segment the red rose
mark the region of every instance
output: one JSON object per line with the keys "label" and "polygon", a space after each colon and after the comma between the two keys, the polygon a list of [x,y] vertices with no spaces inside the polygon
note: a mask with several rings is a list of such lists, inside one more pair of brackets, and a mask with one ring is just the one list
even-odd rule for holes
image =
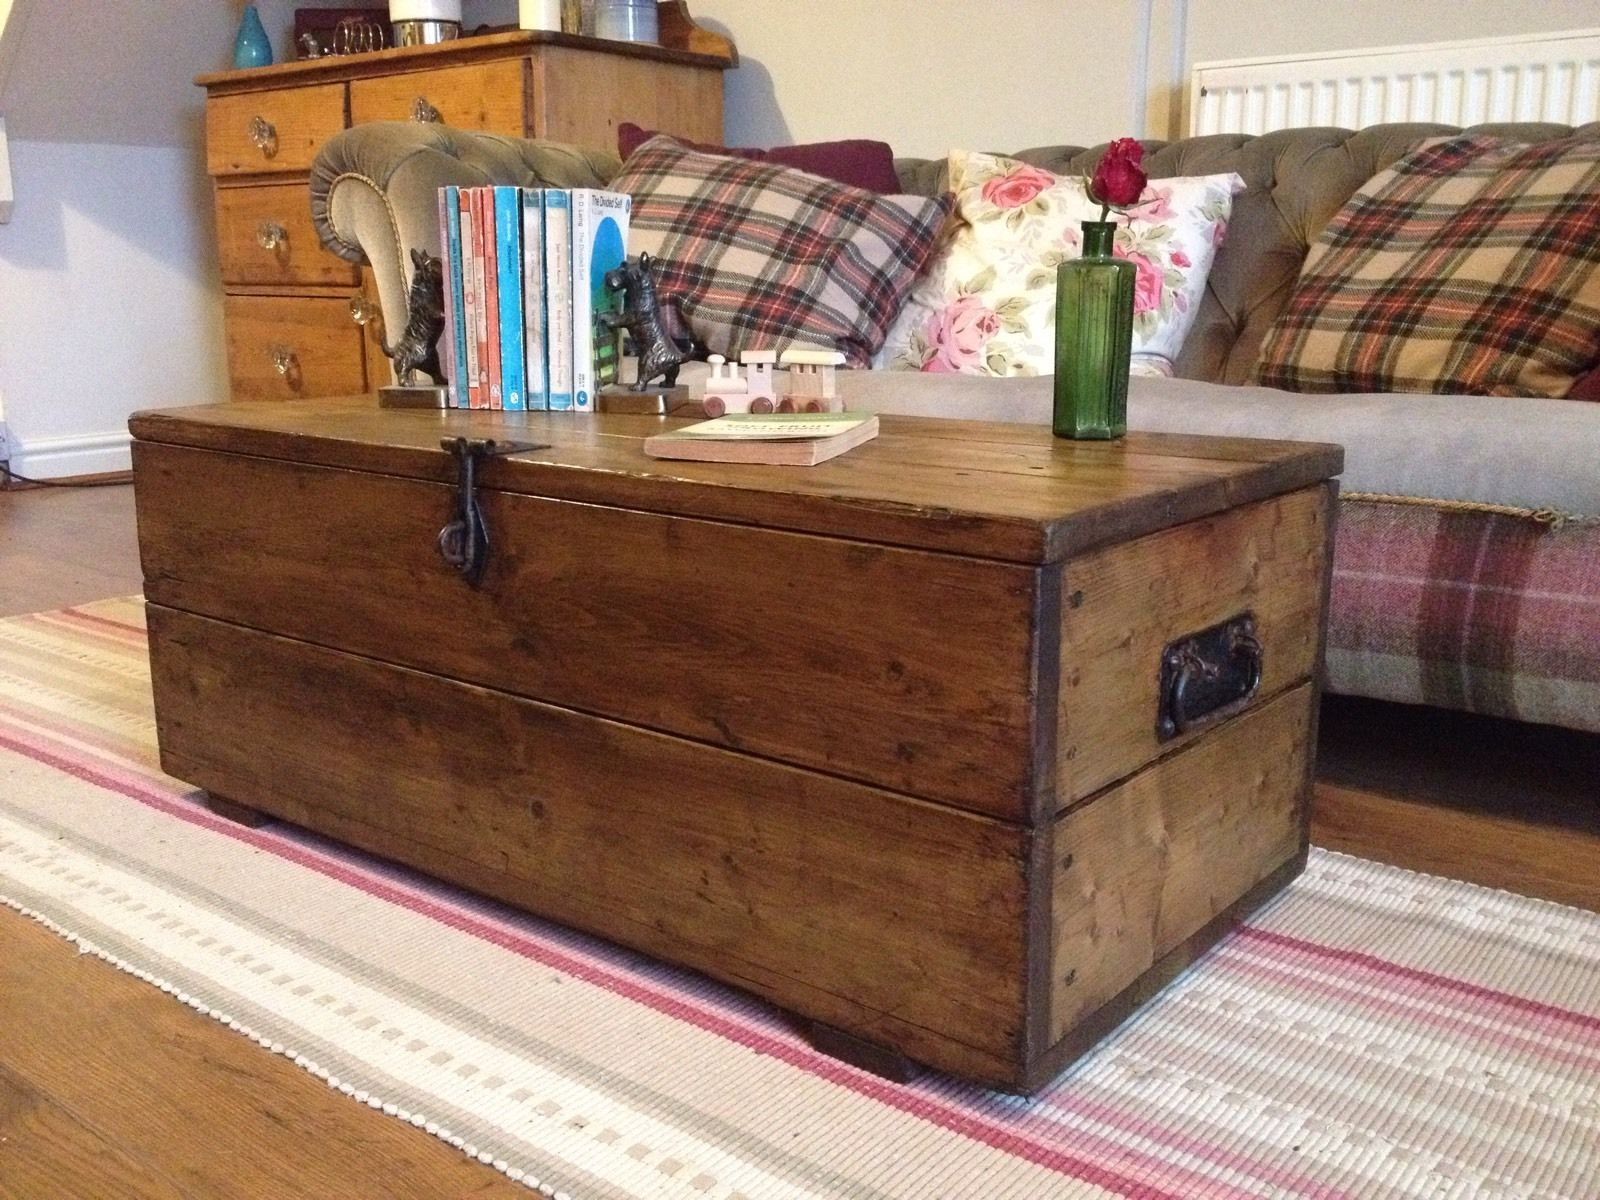
{"label": "red rose", "polygon": [[1094,172],[1089,189],[1090,198],[1104,207],[1125,207],[1136,203],[1147,186],[1147,177],[1141,166],[1143,150],[1139,142],[1131,138],[1122,138],[1111,143]]}
{"label": "red rose", "polygon": [[1022,166],[1008,174],[991,179],[982,186],[981,193],[984,199],[1000,208],[1016,208],[1028,203],[1056,182],[1056,177],[1048,172],[1031,166]]}

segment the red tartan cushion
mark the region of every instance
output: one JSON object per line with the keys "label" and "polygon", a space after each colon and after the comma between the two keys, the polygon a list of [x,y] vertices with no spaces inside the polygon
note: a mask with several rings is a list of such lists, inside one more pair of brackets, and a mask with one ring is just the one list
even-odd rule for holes
{"label": "red tartan cushion", "polygon": [[[882,194],[900,193],[901,187],[895,170],[892,148],[885,142],[859,139],[774,147],[770,149],[736,148],[700,143],[674,137],[681,145],[707,153],[732,156],[794,168],[845,184]],[[618,126],[618,154],[626,161],[640,145],[658,134],[626,121]]]}
{"label": "red tartan cushion", "polygon": [[1425,143],[1365,184],[1329,224],[1309,253],[1294,292],[1263,343],[1253,381],[1300,392],[1428,392],[1457,394],[1563,396],[1600,357],[1600,138],[1570,138],[1529,145],[1465,135]]}
{"label": "red tartan cushion", "polygon": [[792,343],[843,352],[848,366],[868,367],[932,248],[950,207],[949,197],[883,196],[784,167],[698,152],[664,136],[639,147],[610,186],[633,197],[628,250],[653,255],[661,296],[680,300],[696,336],[712,351],[732,358],[747,349],[782,350]]}

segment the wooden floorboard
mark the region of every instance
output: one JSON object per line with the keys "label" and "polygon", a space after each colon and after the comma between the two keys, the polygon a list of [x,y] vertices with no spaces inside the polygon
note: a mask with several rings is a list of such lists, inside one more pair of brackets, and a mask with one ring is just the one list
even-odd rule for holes
{"label": "wooden floorboard", "polygon": [[[332,1091],[313,1077],[141,982],[93,959],[24,917],[0,909],[0,1200],[66,1197],[430,1197],[526,1195],[526,1190],[428,1136]],[[1600,737],[1334,696],[1323,704],[1313,842],[1354,854],[1600,910]],[[37,611],[140,591],[131,487],[0,492],[0,616]]]}

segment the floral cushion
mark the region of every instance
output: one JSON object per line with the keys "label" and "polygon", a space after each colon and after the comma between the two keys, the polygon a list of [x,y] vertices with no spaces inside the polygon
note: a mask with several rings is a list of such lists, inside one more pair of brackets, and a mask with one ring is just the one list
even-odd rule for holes
{"label": "floral cushion", "polygon": [[[1053,373],[1056,267],[1081,253],[1081,223],[1100,219],[1100,206],[1089,199],[1084,178],[1060,176],[1013,159],[953,150],[948,166],[958,219],[891,331],[879,364],[893,368],[1003,376]],[[1237,174],[1151,180],[1138,205],[1114,218],[1120,222],[1114,253],[1137,264],[1132,370],[1145,374],[1168,374],[1196,315],[1214,254],[1224,237],[1234,195],[1245,186]]]}
{"label": "floral cushion", "polygon": [[660,295],[683,308],[695,336],[712,351],[732,358],[749,349],[783,350],[792,343],[840,351],[850,366],[867,367],[931,253],[949,210],[948,197],[884,196],[785,167],[695,151],[664,135],[647,141],[632,155],[609,186],[633,197],[628,252],[653,256]]}
{"label": "floral cushion", "polygon": [[1308,254],[1294,291],[1264,341],[1253,379],[1268,386],[1303,392],[1393,392],[1562,397],[1600,362],[1600,139],[1578,137],[1523,145],[1479,134],[1429,140],[1364,184],[1329,223]]}

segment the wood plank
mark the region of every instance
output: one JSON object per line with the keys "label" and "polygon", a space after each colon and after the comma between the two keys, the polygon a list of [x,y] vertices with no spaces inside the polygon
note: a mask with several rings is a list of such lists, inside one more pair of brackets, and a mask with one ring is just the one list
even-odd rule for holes
{"label": "wood plank", "polygon": [[994,1079],[1017,1078],[1020,1065],[1029,834],[990,819],[151,605],[154,689],[164,769],[232,800],[400,860],[543,915],[701,970],[870,1041],[894,1044],[921,1061]]}
{"label": "wood plank", "polygon": [[528,1190],[433,1137],[351,1100],[299,1068],[150,986],[90,956],[26,918],[0,908],[0,1027],[3,1031],[4,1077],[44,1101],[20,1133],[0,1132],[0,1194],[19,1197],[187,1197],[193,1200],[248,1200],[280,1196],[337,1196],[344,1200],[435,1200],[440,1196],[527,1197]]}
{"label": "wood plank", "polygon": [[1264,654],[1257,704],[1318,674],[1321,631],[1324,627],[1332,495],[1325,486],[1306,489],[1075,558],[1064,564],[1057,778],[1057,803],[1063,807],[1131,773],[1144,763],[1205,733],[1205,726],[1162,742],[1156,729],[1162,651],[1171,642],[1247,612],[1254,613]]}
{"label": "wood plank", "polygon": [[407,72],[419,72],[465,64],[479,64],[499,59],[525,57],[554,46],[598,55],[612,55],[678,64],[719,72],[737,64],[731,45],[726,53],[704,38],[687,47],[611,41],[549,31],[523,31],[519,30],[465,38],[427,46],[391,48],[374,52],[281,63],[264,67],[208,73],[197,76],[193,82],[215,97]]}
{"label": "wood plank", "polygon": [[1317,786],[1313,801],[1312,835],[1317,845],[1432,874],[1462,879],[1600,912],[1600,823],[1591,818],[1589,829],[1538,824],[1530,814],[1499,815],[1433,803],[1420,798],[1370,792],[1323,782]]}
{"label": "wood plank", "polygon": [[[305,181],[289,183],[216,188],[217,240],[222,279],[225,284],[256,285],[342,285],[348,292],[359,280],[357,268],[322,249],[311,218]],[[271,249],[261,245],[262,234],[276,229],[282,232],[281,240]]]}
{"label": "wood plank", "polygon": [[[318,86],[211,97],[206,104],[206,141],[207,173],[214,176],[308,171],[320,145],[346,126],[346,97],[343,83],[331,83]],[[258,146],[252,138],[252,123],[259,118],[271,127],[275,136],[265,146]]]}
{"label": "wood plank", "polygon": [[1049,780],[1034,760],[1033,737],[1055,721],[1036,704],[1034,632],[1059,618],[1035,613],[1038,571],[1024,566],[501,493],[486,493],[483,510],[495,547],[481,588],[468,588],[437,552],[437,532],[453,515],[453,489],[435,484],[139,442],[135,444],[146,595],[155,602],[454,678],[1017,820],[1049,804]]}
{"label": "wood plank", "polygon": [[[114,1144],[70,1110],[0,1062],[0,1196],[92,1199],[114,1195],[129,1200],[180,1200],[186,1193],[156,1169]],[[19,919],[8,911],[6,921]]]}
{"label": "wood plank", "polygon": [[[580,146],[599,147],[616,154],[618,124],[629,120],[647,129],[675,134],[695,141],[721,143],[723,136],[723,79],[719,72],[641,58],[597,56],[587,49],[549,46],[533,58],[529,135]],[[583,104],[572,103],[574,95],[586,98]]]}
{"label": "wood plank", "polygon": [[1307,843],[1304,800],[1314,688],[1305,684],[1232,721],[1061,817],[1055,827],[1054,930],[1051,1011],[1052,1040],[1064,1037],[1222,911],[1286,863],[1304,854]]}
{"label": "wood plank", "polygon": [[1285,443],[1283,455],[1267,463],[1228,455],[1225,442],[1204,460],[1163,453],[1163,435],[1151,434],[1094,450],[1053,438],[1047,429],[1032,430],[1035,460],[1019,461],[1015,447],[955,446],[939,435],[939,420],[882,416],[882,435],[854,451],[816,467],[794,468],[659,461],[642,455],[642,438],[683,423],[682,419],[617,414],[394,412],[368,399],[298,406],[215,406],[135,414],[130,423],[136,438],[432,479],[453,478],[452,466],[437,444],[442,435],[548,442],[550,447],[497,460],[482,472],[482,485],[499,490],[648,509],[1024,562],[1050,562],[1101,544],[1124,540],[1322,480],[1343,461],[1338,447]]}

